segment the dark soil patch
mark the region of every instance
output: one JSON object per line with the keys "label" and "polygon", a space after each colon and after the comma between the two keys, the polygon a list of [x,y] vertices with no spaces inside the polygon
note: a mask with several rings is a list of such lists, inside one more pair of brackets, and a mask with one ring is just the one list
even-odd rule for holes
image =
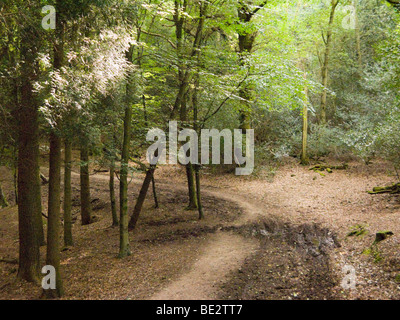
{"label": "dark soil patch", "polygon": [[260,249],[250,257],[246,259],[242,267],[231,275],[231,280],[222,285],[220,299],[247,300],[318,299],[337,299],[334,289],[338,282],[330,266],[329,251],[334,248],[340,246],[336,239],[336,236],[326,229],[320,228],[316,225],[291,226],[287,224],[280,225],[275,222],[266,222],[256,225],[248,226],[241,230],[248,234],[250,228],[252,235],[260,239]]}

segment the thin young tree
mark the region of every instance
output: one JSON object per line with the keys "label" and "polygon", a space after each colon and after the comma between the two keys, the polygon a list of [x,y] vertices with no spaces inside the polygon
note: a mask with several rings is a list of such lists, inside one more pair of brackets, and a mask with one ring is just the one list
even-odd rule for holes
{"label": "thin young tree", "polygon": [[[130,146],[132,127],[132,114],[131,97],[133,85],[133,76],[131,72],[127,77],[126,84],[126,93],[124,123],[124,130],[122,147],[121,158],[120,181],[120,243],[119,258],[123,258],[131,254],[129,243],[129,238],[128,223],[129,218],[128,213],[128,178],[129,168],[130,150]],[[127,61],[132,62],[133,54],[133,45],[126,54]]]}
{"label": "thin young tree", "polygon": [[72,158],[72,144],[70,139],[66,138],[64,142],[64,200],[63,204],[64,232],[64,245],[68,247],[69,246],[73,246],[72,225],[72,191],[71,180]]}
{"label": "thin young tree", "polygon": [[341,0],[331,0],[331,7],[330,14],[326,36],[323,35],[323,40],[325,45],[325,49],[324,56],[321,73],[323,89],[321,96],[319,115],[318,119],[320,124],[325,125],[327,122],[327,114],[326,110],[327,106],[327,92],[328,94],[327,88],[328,84],[329,68],[331,53],[331,49],[333,32],[333,28],[335,16],[336,9],[340,1]]}

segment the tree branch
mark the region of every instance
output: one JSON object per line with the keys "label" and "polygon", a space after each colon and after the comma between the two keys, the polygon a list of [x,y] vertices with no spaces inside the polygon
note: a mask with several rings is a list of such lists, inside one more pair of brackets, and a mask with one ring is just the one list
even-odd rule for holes
{"label": "tree branch", "polygon": [[176,46],[171,40],[160,34],[153,33],[142,30],[141,31],[141,32],[147,35],[149,35],[162,38],[163,39],[169,43],[175,50],[176,48]]}

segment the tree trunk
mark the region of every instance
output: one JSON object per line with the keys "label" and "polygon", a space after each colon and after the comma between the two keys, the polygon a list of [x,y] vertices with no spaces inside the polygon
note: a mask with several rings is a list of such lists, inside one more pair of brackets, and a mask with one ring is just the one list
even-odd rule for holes
{"label": "tree trunk", "polygon": [[147,170],[146,175],[141,188],[133,213],[129,222],[129,231],[131,231],[135,229],[137,222],[139,217],[149,188],[154,172],[154,167],[151,167],[151,168]]}
{"label": "tree trunk", "polygon": [[129,244],[128,221],[128,201],[127,197],[128,181],[128,168],[129,154],[130,138],[131,130],[132,110],[130,106],[127,106],[125,110],[124,129],[124,134],[122,154],[120,176],[120,245],[119,258],[125,257],[131,254]]}
{"label": "tree trunk", "polygon": [[[120,183],[120,241],[119,258],[123,258],[131,254],[129,243],[129,237],[128,224],[129,220],[128,213],[128,173],[130,154],[130,147],[132,114],[131,101],[130,96],[132,91],[132,76],[128,74],[125,97],[126,98],[125,105],[124,128],[124,132],[121,156]],[[127,60],[131,63],[133,55],[133,47],[131,47],[126,55]]]}
{"label": "tree trunk", "polygon": [[[301,164],[304,165],[308,165],[309,163],[309,159],[307,153],[307,145],[308,125],[308,90],[307,86],[305,86],[304,91],[304,98],[302,116],[303,121],[302,134],[302,145],[301,160]],[[306,79],[306,73],[304,73],[304,79]]]}
{"label": "tree trunk", "polygon": [[82,225],[89,225],[92,221],[91,202],[90,189],[89,166],[89,155],[88,148],[84,145],[81,149],[81,165],[80,169],[81,201],[81,213]]}
{"label": "tree trunk", "polygon": [[199,216],[199,220],[200,220],[204,219],[204,215],[201,200],[201,191],[200,174],[199,169],[200,171],[200,165],[195,165],[195,171],[197,195],[197,199]]}
{"label": "tree trunk", "polygon": [[155,181],[154,174],[154,170],[151,178],[152,180],[152,188],[154,201],[155,205],[154,203],[154,208],[159,208],[158,197],[157,197]]}
{"label": "tree trunk", "polygon": [[18,277],[31,282],[39,283],[40,261],[39,244],[40,246],[43,234],[39,225],[39,218],[41,221],[41,194],[39,172],[39,145],[38,102],[33,90],[33,83],[37,77],[37,68],[36,57],[38,48],[38,44],[28,45],[32,42],[31,33],[27,30],[23,30],[21,54],[21,59],[23,62],[21,66],[21,103],[17,112],[18,132],[18,192],[19,248],[19,264]]}
{"label": "tree trunk", "polygon": [[[196,74],[194,86],[194,91],[192,96],[193,114],[193,124],[194,130],[198,133],[199,130],[198,125],[198,93],[199,81],[200,81],[199,77],[199,73],[197,72]],[[196,191],[199,216],[199,220],[203,219],[205,217],[204,216],[201,199],[201,185],[199,169],[200,171],[200,165],[198,164],[194,164],[195,169]]]}
{"label": "tree trunk", "polygon": [[339,0],[331,0],[331,10],[328,28],[326,40],[324,38],[325,44],[325,51],[324,60],[322,68],[322,84],[324,88],[322,93],[320,106],[319,123],[323,125],[327,123],[326,109],[327,103],[327,93],[328,77],[330,57],[330,53],[332,38],[332,31],[333,27],[336,8],[338,6]]}
{"label": "tree trunk", "polygon": [[186,171],[188,186],[189,204],[187,208],[190,210],[195,209],[199,208],[198,207],[196,196],[196,192],[194,174],[193,165],[190,163],[186,165]]}
{"label": "tree trunk", "polygon": [[62,280],[60,274],[60,246],[59,242],[60,226],[60,198],[61,166],[61,139],[53,130],[50,135],[50,157],[49,180],[48,214],[47,250],[46,264],[54,267],[56,272],[56,289],[48,289],[44,290],[44,293],[47,298],[57,298],[62,296],[63,292]]}
{"label": "tree trunk", "polygon": [[13,148],[13,166],[12,170],[13,174],[13,178],[14,196],[15,204],[18,205],[18,157],[16,148]]}
{"label": "tree trunk", "polygon": [[356,47],[358,63],[359,76],[361,77],[363,73],[363,59],[361,45],[361,41],[360,24],[358,16],[358,0],[355,4],[355,21],[356,27],[355,31],[356,39]]}
{"label": "tree trunk", "polygon": [[65,140],[65,149],[64,172],[64,208],[63,206],[64,212],[64,246],[73,246],[72,225],[72,200],[71,177],[71,173],[72,151],[72,144],[69,140]]}
{"label": "tree trunk", "polygon": [[9,205],[5,196],[2,189],[1,182],[0,184],[0,208],[4,208],[9,206]]}
{"label": "tree trunk", "polygon": [[115,162],[113,159],[110,166],[110,178],[109,182],[110,198],[111,205],[112,219],[112,226],[118,226],[119,224],[117,213],[116,203],[115,190],[114,184],[115,168]]}
{"label": "tree trunk", "polygon": [[[258,32],[253,30],[249,26],[248,30],[241,30],[238,34],[239,54],[240,64],[245,67],[248,63],[247,60],[248,56],[252,53],[255,40],[257,36]],[[250,121],[250,106],[249,101],[253,100],[252,86],[248,84],[243,84],[239,91],[239,95],[243,100],[239,102],[242,106],[239,111],[240,129],[244,130],[246,129],[250,129],[251,126]],[[240,2],[238,9],[238,17],[241,24],[245,25],[250,23],[254,13],[250,11],[248,6],[244,2]],[[265,4],[261,5],[264,6]]]}

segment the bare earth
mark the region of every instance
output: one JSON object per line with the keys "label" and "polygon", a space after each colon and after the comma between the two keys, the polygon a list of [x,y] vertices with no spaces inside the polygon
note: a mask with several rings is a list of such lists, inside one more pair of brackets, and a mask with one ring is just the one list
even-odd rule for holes
{"label": "bare earth", "polygon": [[[206,172],[202,177],[204,206],[206,217],[204,221],[197,221],[197,212],[185,210],[186,200],[184,173],[181,167],[162,167],[156,172],[157,186],[161,207],[154,210],[150,192],[136,231],[131,236],[132,255],[124,260],[117,259],[118,247],[118,228],[110,228],[111,220],[109,209],[107,174],[91,175],[94,213],[99,221],[89,226],[80,227],[78,177],[74,175],[74,230],[75,246],[62,251],[63,276],[66,289],[65,299],[399,299],[400,295],[399,198],[394,195],[370,195],[365,192],[378,185],[385,185],[398,180],[382,162],[368,166],[358,163],[350,163],[350,169],[322,176],[289,160],[277,173],[272,182],[268,179],[241,177],[226,174],[212,175]],[[0,299],[38,299],[41,289],[16,279],[18,250],[17,207],[0,210]],[[356,274],[356,289],[342,289],[341,282],[345,274],[341,271],[344,266],[353,266]],[[375,232],[389,229],[395,235],[380,243],[373,252],[367,250],[375,240]],[[131,209],[141,184],[142,175],[136,175],[129,187]],[[12,198],[11,176],[2,168],[0,179],[8,196]],[[367,231],[363,236],[347,237],[351,227],[362,224]],[[43,206],[46,207],[47,189],[43,186]],[[45,252],[42,247],[43,262]]]}

